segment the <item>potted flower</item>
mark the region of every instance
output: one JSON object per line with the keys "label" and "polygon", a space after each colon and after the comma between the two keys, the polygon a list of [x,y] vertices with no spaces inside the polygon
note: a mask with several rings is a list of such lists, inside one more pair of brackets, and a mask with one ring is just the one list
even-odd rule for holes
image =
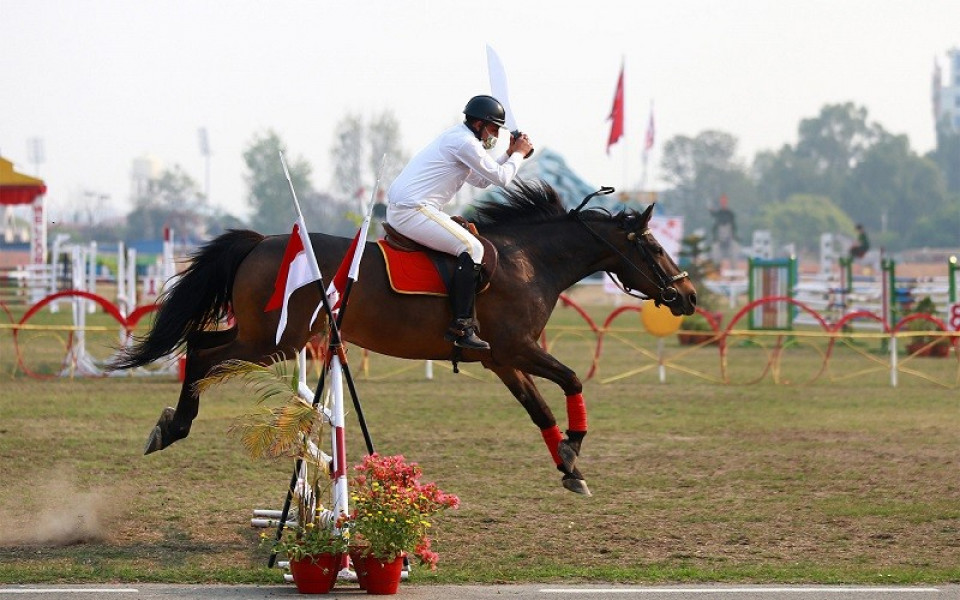
{"label": "potted flower", "polygon": [[[260,536],[262,545],[287,556],[294,581],[300,593],[323,594],[331,590],[338,576],[342,554],[347,551],[347,535],[331,511],[325,509],[318,500],[328,494],[331,486],[329,459],[320,453],[311,450],[311,444],[320,434],[323,422],[320,413],[299,395],[299,377],[296,360],[292,373],[288,372],[288,363],[280,360],[268,366],[238,360],[228,361],[196,385],[201,392],[212,386],[237,377],[253,389],[261,410],[244,415],[230,428],[230,432],[239,436],[249,455],[255,459],[288,457],[298,459],[301,466],[299,479],[292,493],[296,506],[294,524],[285,526],[278,540],[265,533]],[[275,407],[267,408],[262,406],[267,400],[276,401]]]}
{"label": "potted flower", "polygon": [[[305,594],[326,594],[333,588],[339,573],[342,554],[347,551],[347,538],[342,529],[337,528],[331,512],[319,506],[311,511],[302,495],[296,495],[298,506],[296,525],[286,526],[280,539],[275,541],[265,533],[260,537],[265,545],[269,545],[274,552],[283,553],[287,556],[293,578],[299,592]],[[305,518],[300,515],[310,515]]]}
{"label": "potted flower", "polygon": [[[920,332],[941,332],[945,330],[933,319],[936,312],[936,306],[930,297],[926,296],[920,300],[904,318],[901,324],[901,329],[905,331]],[[951,344],[951,338],[941,335],[919,335],[909,337],[907,341],[907,350],[909,354],[925,357],[948,357]]]}
{"label": "potted flower", "polygon": [[687,271],[691,280],[698,285],[698,306],[694,314],[684,317],[676,336],[680,345],[696,345],[708,342],[712,345],[719,344],[718,332],[723,316],[716,308],[719,301],[717,294],[713,292],[703,283],[706,279],[716,276],[719,271],[718,267],[709,257],[709,250],[703,235],[693,234],[682,238],[679,255],[681,267]]}
{"label": "potted flower", "polygon": [[698,308],[694,314],[683,318],[677,336],[680,345],[694,345],[706,343],[716,345],[720,343],[719,329],[723,316],[721,312],[711,312]]}
{"label": "potted flower", "polygon": [[350,536],[351,558],[369,594],[396,594],[401,574],[404,555],[413,553],[422,563],[435,570],[439,555],[431,549],[431,538],[426,534],[431,525],[430,518],[449,508],[457,509],[460,500],[454,495],[445,493],[433,483],[421,483],[422,470],[417,463],[407,463],[403,456],[383,456],[376,454],[366,456],[354,469],[356,473],[350,483],[352,509],[347,524]]}

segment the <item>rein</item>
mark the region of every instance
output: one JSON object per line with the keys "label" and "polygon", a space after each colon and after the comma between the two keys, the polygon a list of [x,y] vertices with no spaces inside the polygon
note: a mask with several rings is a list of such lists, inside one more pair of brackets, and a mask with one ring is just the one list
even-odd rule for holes
{"label": "rein", "polygon": [[590,199],[597,195],[605,195],[613,192],[614,188],[604,187],[585,198],[578,207],[572,210],[571,214],[590,234],[608,247],[644,278],[658,287],[660,297],[654,298],[638,293],[625,285],[611,271],[605,271],[618,287],[627,295],[643,300],[652,299],[656,305],[673,303],[680,296],[673,284],[689,276],[688,272],[683,271],[674,276],[668,276],[655,259],[649,247],[642,241],[645,236],[652,233],[649,227],[645,228],[639,235],[635,232],[626,233],[628,241],[637,248],[647,266],[656,276],[656,281],[629,257],[589,226],[585,220],[581,218],[580,211]]}

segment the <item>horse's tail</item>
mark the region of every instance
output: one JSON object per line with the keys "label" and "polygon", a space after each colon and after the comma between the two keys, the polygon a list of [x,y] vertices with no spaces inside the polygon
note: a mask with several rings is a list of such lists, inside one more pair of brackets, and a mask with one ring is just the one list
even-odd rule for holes
{"label": "horse's tail", "polygon": [[193,257],[190,265],[180,276],[174,285],[165,290],[157,301],[159,306],[152,329],[144,336],[136,338],[134,345],[124,349],[110,363],[109,369],[127,369],[143,366],[164,357],[185,344],[189,335],[219,321],[228,314],[234,280],[238,267],[246,257],[264,238],[262,234],[247,230],[230,230],[205,244]]}

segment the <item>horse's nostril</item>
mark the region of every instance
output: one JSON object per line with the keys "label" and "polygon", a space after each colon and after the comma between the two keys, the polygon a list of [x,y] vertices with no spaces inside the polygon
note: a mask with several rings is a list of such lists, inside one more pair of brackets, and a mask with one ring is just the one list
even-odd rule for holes
{"label": "horse's nostril", "polygon": [[696,306],[697,302],[697,297],[695,293],[689,295],[689,301],[691,305],[692,306]]}

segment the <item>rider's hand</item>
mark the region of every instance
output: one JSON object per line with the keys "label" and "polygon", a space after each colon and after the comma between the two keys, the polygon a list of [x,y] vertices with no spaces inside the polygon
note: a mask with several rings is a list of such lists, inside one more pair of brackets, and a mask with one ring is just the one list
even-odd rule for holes
{"label": "rider's hand", "polygon": [[510,144],[507,151],[509,155],[518,152],[523,156],[526,157],[534,150],[533,146],[526,133],[521,133],[519,136],[511,138]]}

